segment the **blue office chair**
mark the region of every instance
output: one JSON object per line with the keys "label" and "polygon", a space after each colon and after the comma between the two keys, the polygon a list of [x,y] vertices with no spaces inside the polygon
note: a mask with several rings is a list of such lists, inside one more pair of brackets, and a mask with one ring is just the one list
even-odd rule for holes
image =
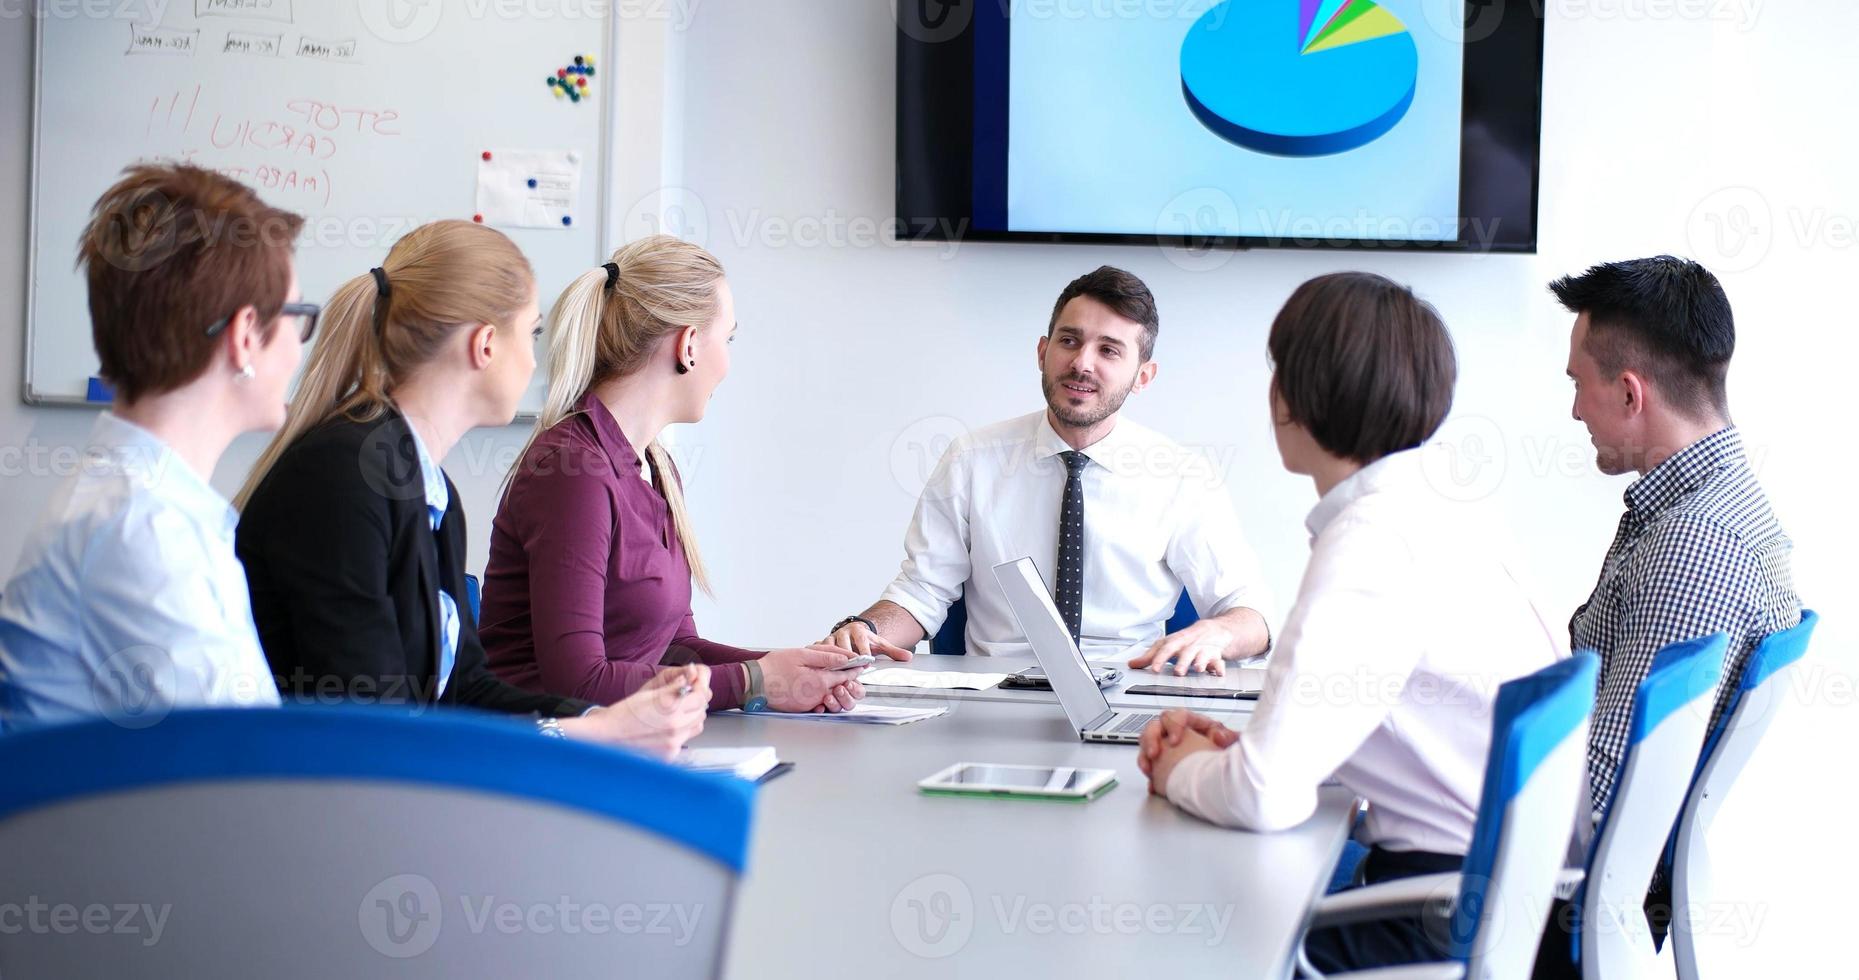
{"label": "blue office chair", "polygon": [[1677,825],[1671,858],[1673,887],[1673,946],[1679,980],[1696,980],[1714,974],[1721,975],[1721,958],[1708,955],[1708,933],[1703,922],[1694,922],[1687,913],[1703,914],[1717,899],[1712,880],[1712,864],[1707,835],[1715,816],[1771,723],[1778,698],[1788,689],[1819,619],[1815,611],[1803,610],[1799,624],[1763,639],[1747,658],[1725,712],[1709,735]]}
{"label": "blue office chair", "polygon": [[[962,655],[966,653],[965,635],[966,619],[965,599],[959,598],[952,604],[942,625],[930,641],[932,654],[953,655]],[[1185,589],[1179,597],[1176,609],[1165,625],[1165,631],[1172,634],[1198,621],[1199,615]]]}
{"label": "blue office chair", "polygon": [[[1399,879],[1349,890],[1322,898],[1313,910],[1310,929],[1420,915],[1442,930],[1450,950],[1450,960],[1364,971],[1347,975],[1378,980],[1447,980],[1522,977],[1530,974],[1541,935],[1542,917],[1556,889],[1573,823],[1587,796],[1585,756],[1596,691],[1598,657],[1584,652],[1499,687],[1493,714],[1493,734],[1471,846],[1461,871]],[[1299,947],[1299,962],[1306,975],[1318,976]]]}
{"label": "blue office chair", "polygon": [[1663,974],[1644,909],[1648,889],[1687,792],[1705,736],[1728,645],[1727,634],[1672,643],[1658,653],[1635,694],[1628,739],[1619,767],[1612,798],[1596,830],[1586,864],[1571,899],[1576,930],[1573,953],[1585,980],[1648,977]]}
{"label": "blue office chair", "polygon": [[480,619],[481,596],[481,584],[478,576],[468,574],[465,576],[466,594],[467,601],[474,623]]}
{"label": "blue office chair", "polygon": [[104,721],[38,729],[0,739],[0,908],[49,904],[111,908],[111,930],[23,931],[5,938],[7,975],[101,977],[566,976],[612,975],[712,977],[720,973],[733,893],[745,863],[753,796],[748,782],[685,772],[629,753],[541,736],[524,722],[454,710],[419,718],[376,707],[185,710],[133,732]]}

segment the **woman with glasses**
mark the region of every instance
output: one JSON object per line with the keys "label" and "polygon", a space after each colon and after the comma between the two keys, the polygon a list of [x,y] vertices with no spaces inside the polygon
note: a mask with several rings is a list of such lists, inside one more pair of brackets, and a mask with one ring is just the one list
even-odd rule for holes
{"label": "woman with glasses", "polygon": [[258,632],[281,693],[295,701],[464,706],[534,717],[545,734],[623,744],[668,755],[701,730],[710,695],[707,666],[695,664],[661,672],[629,696],[603,709],[585,700],[522,690],[501,681],[488,670],[465,589],[466,527],[460,495],[438,464],[472,427],[509,425],[535,368],[534,339],[541,332],[536,283],[529,263],[506,235],[470,221],[439,221],[417,228],[395,243],[382,264],[339,286],[282,430],[258,461],[241,492],[236,547],[246,569]]}
{"label": "woman with glasses", "polygon": [[254,629],[245,577],[234,551],[234,511],[208,482],[225,448],[243,432],[275,429],[284,421],[286,394],[319,309],[299,302],[292,245],[303,219],[266,205],[249,188],[215,173],[185,165],[137,165],[99,199],[79,246],[101,376],[113,389],[114,404],[96,420],[83,461],[48,504],[0,596],[0,731],[103,714],[129,725],[153,724],[175,706],[274,705],[279,699]]}

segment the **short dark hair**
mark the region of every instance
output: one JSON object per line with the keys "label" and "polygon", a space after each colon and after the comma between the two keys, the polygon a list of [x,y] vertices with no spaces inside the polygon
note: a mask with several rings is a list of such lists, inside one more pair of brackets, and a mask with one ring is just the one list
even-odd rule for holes
{"label": "short dark hair", "polygon": [[1628,368],[1650,379],[1678,410],[1694,418],[1727,413],[1726,375],[1736,342],[1731,306],[1717,278],[1698,262],[1666,255],[1595,265],[1580,275],[1562,277],[1548,286],[1568,312],[1589,315],[1585,349],[1611,377]]}
{"label": "short dark hair", "polygon": [[1325,452],[1367,465],[1389,454],[1421,445],[1437,431],[1451,408],[1457,362],[1452,342],[1437,311],[1406,287],[1381,276],[1362,272],[1341,272],[1313,278],[1296,289],[1272,323],[1268,340],[1275,389],[1289,411],[1291,421],[1307,429]]}
{"label": "short dark hair", "polygon": [[86,276],[93,341],[101,366],[100,375],[124,404],[184,386],[204,373],[220,340],[207,335],[207,326],[249,305],[256,308],[267,342],[288,297],[294,243],[304,220],[298,215],[266,205],[249,187],[219,173],[186,164],[144,164],[127,167],[122,178],[97,200],[79,243],[78,260]]}
{"label": "short dark hair", "polygon": [[1051,336],[1061,312],[1072,299],[1085,296],[1100,302],[1122,318],[1138,323],[1142,328],[1139,343],[1141,362],[1151,360],[1159,327],[1159,317],[1153,295],[1140,278],[1122,269],[1105,265],[1074,279],[1063,290],[1054,306],[1049,322],[1047,337]]}

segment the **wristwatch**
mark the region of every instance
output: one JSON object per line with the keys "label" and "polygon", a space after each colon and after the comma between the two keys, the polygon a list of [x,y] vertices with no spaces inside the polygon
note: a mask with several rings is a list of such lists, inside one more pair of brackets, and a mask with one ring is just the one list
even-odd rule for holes
{"label": "wristwatch", "polygon": [[835,633],[854,622],[862,623],[870,633],[877,635],[879,632],[874,622],[867,618],[855,614],[841,620],[833,626],[828,635]]}
{"label": "wristwatch", "polygon": [[763,675],[759,664],[755,659],[742,662],[747,679],[747,684],[744,694],[744,710],[748,712],[759,712],[768,710],[768,701],[764,687]]}

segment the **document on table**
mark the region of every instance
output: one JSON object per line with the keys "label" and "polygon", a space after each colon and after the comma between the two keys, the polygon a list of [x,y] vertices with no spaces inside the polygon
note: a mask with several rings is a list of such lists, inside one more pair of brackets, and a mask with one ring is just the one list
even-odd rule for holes
{"label": "document on table", "polygon": [[727,773],[746,780],[756,781],[779,764],[777,750],[771,746],[731,747],[685,748],[672,759],[674,764],[693,771]]}
{"label": "document on table", "polygon": [[916,670],[899,667],[888,667],[868,671],[859,678],[861,684],[889,687],[946,690],[988,690],[998,686],[1008,675],[1004,673],[994,673]]}
{"label": "document on table", "polygon": [[756,717],[847,724],[860,724],[894,726],[908,724],[939,716],[947,712],[948,707],[920,708],[911,708],[861,703],[849,711],[834,713],[795,713],[770,711],[754,713]]}

